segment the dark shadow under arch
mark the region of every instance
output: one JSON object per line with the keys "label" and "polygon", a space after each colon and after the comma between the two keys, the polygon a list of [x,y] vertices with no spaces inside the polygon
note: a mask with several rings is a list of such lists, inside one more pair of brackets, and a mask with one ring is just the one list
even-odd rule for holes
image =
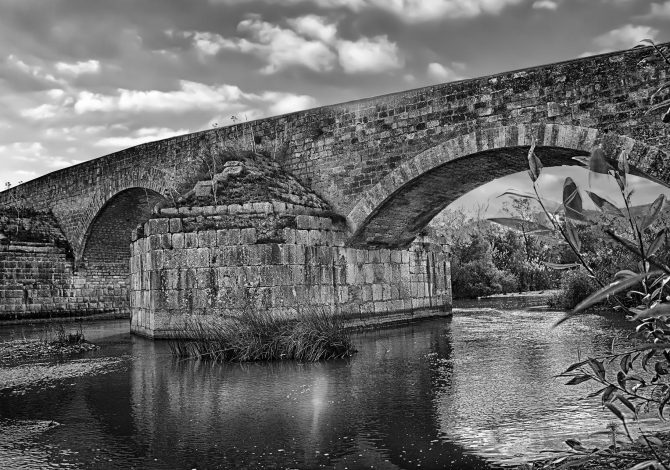
{"label": "dark shadow under arch", "polygon": [[[476,188],[497,178],[526,170],[528,147],[513,147],[489,150],[453,160],[424,173],[400,188],[371,214],[366,223],[352,239],[352,245],[380,248],[406,248],[438,213],[459,197]],[[578,162],[571,157],[589,154],[583,151],[552,147],[537,147],[536,152],[545,166],[574,165]]]}

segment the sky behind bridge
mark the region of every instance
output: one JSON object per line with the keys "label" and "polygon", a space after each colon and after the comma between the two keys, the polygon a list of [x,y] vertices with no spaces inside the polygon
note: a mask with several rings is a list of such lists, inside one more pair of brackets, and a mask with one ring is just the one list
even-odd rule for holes
{"label": "sky behind bridge", "polygon": [[618,0],[91,0],[0,0],[0,183],[25,181],[55,170],[145,142],[231,123],[232,116],[248,120],[438,83],[474,77],[631,47],[644,38],[666,41],[670,17],[670,1]]}

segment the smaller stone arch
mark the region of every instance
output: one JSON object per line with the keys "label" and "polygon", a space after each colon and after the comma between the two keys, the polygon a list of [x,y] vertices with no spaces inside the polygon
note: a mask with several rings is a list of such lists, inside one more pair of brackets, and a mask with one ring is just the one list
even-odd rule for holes
{"label": "smaller stone arch", "polygon": [[530,145],[535,139],[536,151],[547,166],[578,164],[571,157],[588,154],[597,145],[602,146],[608,155],[627,154],[633,166],[654,176],[662,183],[670,182],[670,171],[664,163],[666,156],[658,148],[649,146],[631,138],[592,128],[551,124],[527,124],[478,130],[451,139],[428,149],[402,164],[383,178],[363,195],[347,216],[347,222],[351,234],[347,245],[359,247],[407,247],[434,216],[457,197],[493,179],[527,169],[526,156]]}
{"label": "smaller stone arch", "polygon": [[131,233],[137,226],[150,218],[153,207],[164,199],[162,195],[151,189],[139,187],[132,187],[124,190],[116,194],[106,202],[88,227],[77,262],[80,273],[84,275],[87,283],[90,287],[108,291],[109,296],[117,298],[116,302],[127,302],[130,254]]}

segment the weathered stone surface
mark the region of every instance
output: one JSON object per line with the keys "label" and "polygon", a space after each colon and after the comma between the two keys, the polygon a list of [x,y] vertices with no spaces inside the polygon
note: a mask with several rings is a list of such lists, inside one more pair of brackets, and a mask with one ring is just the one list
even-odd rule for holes
{"label": "weathered stone surface", "polygon": [[[131,274],[132,332],[153,337],[179,336],[184,319],[195,312],[200,315],[238,315],[247,297],[256,303],[254,308],[266,308],[270,313],[288,315],[303,309],[326,309],[357,325],[374,324],[387,320],[406,320],[416,317],[448,314],[451,308],[450,273],[447,255],[436,245],[417,245],[410,250],[365,250],[335,246],[323,242],[333,230],[296,230],[306,235],[278,243],[257,243],[253,235],[255,229],[221,229],[188,234],[200,240],[199,248],[177,250],[152,246],[151,236],[132,243]],[[318,225],[319,219],[305,216],[304,223]]]}
{"label": "weathered stone surface", "polygon": [[[640,61],[654,52],[648,47],[450,83],[294,113],[144,144],[61,170],[0,193],[0,206],[19,200],[36,210],[51,211],[72,249],[81,283],[127,287],[129,243],[151,250],[177,250],[199,248],[198,239],[189,232],[222,227],[214,217],[258,216],[259,220],[282,214],[317,217],[328,211],[346,221],[347,232],[333,231],[313,218],[300,219],[300,226],[236,225],[243,243],[319,246],[334,248],[358,247],[363,254],[389,248],[391,264],[400,257],[400,270],[416,276],[420,266],[405,258],[407,248],[433,216],[458,196],[492,179],[525,169],[525,152],[533,139],[546,165],[569,163],[572,156],[586,153],[599,144],[609,156],[625,152],[632,164],[665,182],[670,182],[670,168],[665,152],[670,134],[658,115],[643,119],[652,92],[667,78],[662,65],[640,66]],[[165,213],[165,201],[174,202],[176,187],[192,178],[207,148],[252,148],[251,136],[257,137],[267,157],[259,158],[256,153],[243,162],[245,170],[233,177],[242,165],[231,162],[223,171],[229,171],[225,187],[230,201],[213,201],[205,208],[182,207]],[[166,225],[141,224],[150,218],[153,207],[170,222]],[[237,180],[255,184],[256,191],[232,191]],[[243,266],[247,256],[243,246],[235,251],[236,266]],[[367,279],[381,276],[368,268],[361,268]],[[191,305],[198,299],[182,297],[179,302]],[[152,299],[145,291],[134,301]],[[374,307],[387,312],[393,304]],[[272,192],[261,191],[272,182]],[[255,228],[255,239],[246,231]],[[329,297],[321,291],[314,298]]]}

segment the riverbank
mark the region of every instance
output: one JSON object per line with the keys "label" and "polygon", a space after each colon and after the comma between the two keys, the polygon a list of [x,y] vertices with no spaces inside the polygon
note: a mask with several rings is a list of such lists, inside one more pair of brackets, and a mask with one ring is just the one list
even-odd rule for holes
{"label": "riverbank", "polygon": [[[552,470],[562,468],[569,468],[575,470],[593,470],[602,469],[627,470],[641,463],[659,458],[667,465],[670,464],[670,431],[653,433],[651,440],[657,444],[650,442],[654,449],[655,455],[647,445],[638,442],[622,446],[615,452],[610,449],[605,449],[589,454],[575,452],[566,456],[554,457],[527,463],[516,467],[516,470]],[[662,467],[647,466],[643,469],[653,469]]]}
{"label": "riverbank", "polygon": [[13,340],[0,342],[0,366],[16,363],[26,360],[33,359],[38,359],[59,356],[69,356],[88,351],[99,349],[97,345],[91,343],[83,340],[70,343],[57,341],[48,341],[36,339],[30,340]]}

